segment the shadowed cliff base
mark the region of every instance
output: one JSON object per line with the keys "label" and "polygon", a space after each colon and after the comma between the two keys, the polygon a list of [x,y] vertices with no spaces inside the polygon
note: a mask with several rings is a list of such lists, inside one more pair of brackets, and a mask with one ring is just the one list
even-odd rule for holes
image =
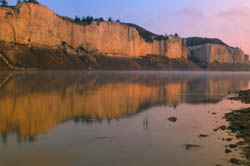
{"label": "shadowed cliff base", "polygon": [[[9,42],[0,41],[0,69],[7,69],[5,70],[14,69],[18,70],[21,69],[72,69],[95,70],[201,70],[201,68],[192,62],[184,59],[170,59],[164,56],[156,55],[150,55],[139,57],[110,56],[103,55],[97,52],[85,50],[84,48],[80,47],[76,49],[64,43],[58,48],[20,44]],[[14,67],[7,66],[9,64]],[[1,59],[4,58],[5,60]]]}
{"label": "shadowed cliff base", "polygon": [[209,64],[206,69],[208,71],[250,71],[250,65],[248,64],[227,64],[211,63],[213,64]]}
{"label": "shadowed cliff base", "polygon": [[92,70],[191,70],[201,71],[204,70],[216,70],[221,71],[225,70],[230,71],[250,71],[250,66],[247,64],[225,64],[215,63],[211,64],[199,63],[195,63],[190,60],[182,59],[171,59],[164,56],[154,54],[138,57],[115,56],[111,56],[103,55],[95,51],[89,51],[81,47],[75,49],[67,44],[63,43],[57,48],[45,46],[38,46],[22,44],[17,43],[0,41],[0,70],[33,70],[40,69],[38,70],[61,69],[69,69]]}

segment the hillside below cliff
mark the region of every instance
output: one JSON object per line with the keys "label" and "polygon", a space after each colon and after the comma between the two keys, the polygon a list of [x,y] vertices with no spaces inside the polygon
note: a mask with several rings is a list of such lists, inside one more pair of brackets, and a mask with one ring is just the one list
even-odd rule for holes
{"label": "hillside below cliff", "polygon": [[248,65],[247,57],[241,49],[229,47],[220,40],[211,40],[199,38],[190,38],[186,39],[182,38],[177,35],[163,36],[152,33],[139,26],[132,24],[108,21],[93,21],[87,24],[75,22],[71,19],[66,17],[62,17],[56,14],[48,8],[39,4],[38,3],[19,3],[14,7],[0,7],[0,69],[76,69],[80,69],[135,70],[203,70],[208,68],[207,66],[215,63],[232,65],[234,67],[240,64]]}
{"label": "hillside below cliff", "polygon": [[82,48],[75,49],[71,46],[64,44],[57,48],[53,48],[45,46],[41,47],[37,47],[9,42],[0,41],[0,69],[12,69],[16,70],[31,69],[29,70],[38,69],[72,69],[95,70],[200,70],[202,69],[193,62],[181,59],[171,59],[164,56],[156,55],[152,54],[141,57],[108,56],[99,53],[94,51],[89,51]]}

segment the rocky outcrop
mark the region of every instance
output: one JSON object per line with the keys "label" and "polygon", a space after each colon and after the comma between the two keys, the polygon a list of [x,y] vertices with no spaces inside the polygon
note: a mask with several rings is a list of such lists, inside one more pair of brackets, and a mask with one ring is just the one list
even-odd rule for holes
{"label": "rocky outcrop", "polygon": [[48,8],[38,4],[30,3],[19,3],[14,10],[10,8],[4,7],[0,7],[0,25],[1,29],[0,34],[0,40],[10,42],[14,42],[23,44],[39,46],[60,47],[62,43],[66,43],[76,49],[80,47],[92,51],[96,51],[104,55],[134,57],[144,56],[148,54],[155,54],[165,56],[173,59],[182,58],[187,59],[187,52],[185,40],[177,36],[170,36],[167,38],[162,39],[158,38],[151,41],[147,41],[141,36],[136,28],[128,25],[114,22],[93,22],[89,25],[81,25],[65,19],[55,14]]}
{"label": "rocky outcrop", "polygon": [[205,63],[209,64],[212,63],[223,63],[234,64],[238,64],[242,63],[242,64],[246,63],[247,59],[245,56],[244,52],[240,49],[236,48],[232,48],[227,46],[216,44],[203,44],[205,45],[200,45],[192,47],[189,47],[189,51],[188,54],[190,59],[192,59]]}
{"label": "rocky outcrop", "polygon": [[239,48],[234,48],[227,45],[218,39],[196,38],[189,38],[188,40],[187,38],[188,52],[188,57],[189,59],[198,63],[213,64],[211,63],[226,64],[244,64],[248,63],[248,59],[249,59],[248,55],[245,55],[243,51]]}

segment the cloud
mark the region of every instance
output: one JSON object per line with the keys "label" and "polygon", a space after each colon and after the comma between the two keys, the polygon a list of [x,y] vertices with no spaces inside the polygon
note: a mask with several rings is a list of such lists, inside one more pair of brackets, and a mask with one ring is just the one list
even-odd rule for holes
{"label": "cloud", "polygon": [[250,17],[250,11],[248,7],[239,6],[235,8],[230,8],[226,10],[222,11],[218,11],[216,15],[214,17],[215,22],[216,20],[216,24],[218,32],[230,45],[234,46],[238,46],[242,48],[245,52],[249,54],[250,52],[250,40],[249,42],[248,37],[250,34],[250,25],[249,21]]}
{"label": "cloud", "polygon": [[235,9],[231,9],[224,11],[219,12],[216,16],[220,18],[228,19],[237,18],[235,19],[240,19],[249,18],[250,14],[249,9],[247,8],[233,8]]}
{"label": "cloud", "polygon": [[195,7],[186,7],[184,8],[183,8],[178,11],[177,10],[177,15],[186,17],[195,18],[195,19],[204,17],[205,16],[204,12],[200,9]]}

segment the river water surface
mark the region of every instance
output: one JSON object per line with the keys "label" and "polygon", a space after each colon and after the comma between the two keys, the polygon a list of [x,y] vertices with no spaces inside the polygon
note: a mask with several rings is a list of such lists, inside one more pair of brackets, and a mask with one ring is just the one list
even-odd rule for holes
{"label": "river water surface", "polygon": [[[225,146],[229,144],[221,139],[231,138],[235,141],[234,136],[222,130],[215,132],[214,129],[227,124],[223,117],[225,113],[235,109],[245,108],[250,106],[236,101],[231,101],[226,98],[241,89],[247,89],[250,84],[250,73],[212,72],[117,72],[106,71],[104,72],[62,71],[44,72],[0,72],[0,79],[0,165],[7,166],[102,166],[195,166],[228,165],[228,160],[233,157],[240,157],[240,152],[225,153]],[[178,118],[176,122],[168,121],[170,117]],[[200,134],[208,135],[208,137],[199,137]]]}

